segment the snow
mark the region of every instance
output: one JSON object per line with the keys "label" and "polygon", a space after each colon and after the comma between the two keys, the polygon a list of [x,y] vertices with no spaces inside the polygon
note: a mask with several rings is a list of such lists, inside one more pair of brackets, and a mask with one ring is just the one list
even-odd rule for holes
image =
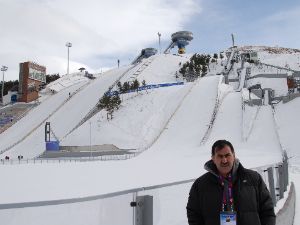
{"label": "snow", "polygon": [[[106,120],[106,111],[100,111],[76,129],[72,131],[95,106],[105,91],[121,77],[122,82],[130,80],[143,64],[147,64],[135,76],[139,81],[146,80],[147,84],[176,82],[175,72],[179,70],[179,62],[185,62],[189,57],[161,54],[145,59],[139,64],[109,71],[100,75],[93,81],[75,78],[72,82],[65,81],[67,87],[62,88],[58,85],[62,80],[53,85],[56,89],[56,93],[49,96],[28,114],[6,131],[0,135],[0,150],[11,148],[1,155],[1,159],[6,155],[15,158],[20,154],[27,158],[36,157],[45,150],[44,135],[44,122],[50,120],[52,129],[63,145],[89,145],[89,122],[91,122],[91,135],[92,145],[113,144],[122,149],[137,149],[141,154],[130,160],[81,162],[1,165],[0,176],[6,179],[1,183],[0,194],[1,204],[10,203],[45,201],[87,197],[195,178],[204,173],[203,165],[210,157],[210,149],[213,142],[218,139],[228,139],[234,144],[237,156],[245,167],[252,168],[280,162],[282,157],[282,147],[293,157],[291,161],[295,169],[290,178],[295,181],[296,191],[299,190],[298,182],[300,178],[296,172],[300,165],[297,138],[299,123],[300,98],[285,104],[279,103],[274,110],[274,119],[271,106],[251,107],[243,104],[242,100],[248,98],[248,94],[240,84],[228,85],[221,83],[223,76],[214,75],[212,71],[220,71],[219,66],[211,67],[210,75],[199,79],[194,82],[178,86],[168,87],[121,95],[123,100],[120,109],[115,112],[113,120]],[[127,204],[134,197],[129,194],[122,197],[61,205],[0,210],[0,217],[4,224],[17,224],[25,220],[32,224],[64,224],[67,211],[70,224],[96,224],[100,221],[105,225],[110,218],[111,224],[132,224],[132,210]],[[184,208],[191,183],[182,185],[146,191],[138,194],[152,194],[154,198],[154,224],[187,224]],[[263,88],[273,88],[278,95],[287,93],[286,82],[280,79],[255,78],[247,86],[261,83]],[[232,71],[231,77],[236,77],[236,72]],[[296,212],[296,222],[300,220],[299,216]],[[294,68],[296,60],[289,65]],[[238,87],[242,90],[238,92],[233,90]],[[263,52],[266,62],[268,54]],[[268,63],[278,63],[270,59]],[[234,70],[240,67],[236,65]]]}
{"label": "snow", "polygon": [[299,118],[300,112],[300,99],[298,98],[297,98],[293,100],[286,104],[280,103],[279,104],[275,106],[275,115],[277,123],[277,127],[284,150],[285,149],[288,151],[291,163],[298,165],[300,165],[299,144],[299,132],[300,122]]}
{"label": "snow", "polygon": [[287,83],[287,79],[285,78],[255,78],[247,81],[247,86],[249,87],[255,84],[261,84],[261,88],[263,89],[268,88],[275,90],[274,95],[275,97],[282,96],[286,96],[288,93]]}
{"label": "snow", "polygon": [[296,167],[296,170],[291,169],[290,178],[291,176],[291,181],[293,181],[295,186],[296,198],[295,210],[294,225],[299,224],[300,220],[300,204],[299,206],[300,198],[300,194],[299,196],[300,190],[300,181],[299,183],[300,178],[299,167]]}
{"label": "snow", "polygon": [[63,103],[68,100],[69,97],[68,92],[74,92],[84,84],[77,84],[56,94],[44,101],[39,105],[35,108],[30,111],[30,113],[25,116],[19,121],[3,133],[0,134],[0,138],[1,140],[0,145],[0,149],[2,150],[9,147],[12,144],[26,136],[29,133],[35,130],[39,127],[44,125],[45,119],[49,117],[55,110],[62,106]]}
{"label": "snow", "polygon": [[300,59],[300,53],[292,53],[272,54],[260,53],[259,56],[260,60],[265,63],[268,64],[276,65],[282,67],[299,71],[300,69],[300,63],[299,65]]}
{"label": "snow", "polygon": [[[89,120],[92,122],[92,145],[97,145],[113,143],[118,147],[122,149],[134,149],[146,147],[154,139],[156,134],[155,131],[161,129],[177,106],[178,102],[190,88],[191,84],[187,84],[185,85],[149,90],[138,93],[125,94],[121,96],[123,100],[121,107],[114,115],[114,120],[107,120],[106,110],[103,110]],[[89,140],[90,136],[89,131],[89,122],[87,122],[80,127],[62,141],[62,145],[89,145]],[[126,119],[124,121],[124,115],[126,115]],[[146,121],[145,118],[149,118]]]}
{"label": "snow", "polygon": [[83,73],[72,73],[74,74],[69,74],[61,77],[53,82],[52,82],[46,86],[46,91],[48,90],[56,92],[58,92],[66,88],[81,82],[86,82],[90,79],[86,78]]}
{"label": "snow", "polygon": [[[0,149],[2,150],[10,147],[11,143],[17,143],[9,152],[4,154],[15,158],[19,155],[23,155],[26,158],[30,158],[38,156],[45,150],[44,135],[44,125],[46,121],[51,122],[51,128],[59,139],[63,137],[77,125],[90,110],[91,108],[95,106],[100,98],[114,82],[122,72],[128,68],[121,68],[118,70],[113,70],[105,73],[94,80],[86,86],[84,86],[85,82],[77,83],[55,94],[50,98],[43,102],[30,113],[4,133],[0,134],[0,138],[4,140],[0,144]],[[23,146],[30,146],[31,150],[27,151]],[[19,139],[23,142],[18,143]],[[69,95],[71,92],[71,98]],[[95,96],[92,98],[89,96]]]}

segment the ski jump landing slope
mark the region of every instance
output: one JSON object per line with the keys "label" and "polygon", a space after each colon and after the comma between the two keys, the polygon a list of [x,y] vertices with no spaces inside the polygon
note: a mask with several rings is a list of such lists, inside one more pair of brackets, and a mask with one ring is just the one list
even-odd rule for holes
{"label": "ski jump landing slope", "polygon": [[[210,144],[218,138],[228,138],[235,146],[237,156],[246,167],[254,167],[280,161],[281,154],[272,118],[272,111],[268,106],[260,110],[253,124],[253,128],[247,142],[242,142],[242,115],[241,93],[229,92],[221,103],[209,136],[205,146],[199,145],[210,123],[219,89],[219,76],[213,76],[199,79],[193,86],[182,102],[179,97],[189,89],[189,84],[179,87],[172,87],[151,92],[148,100],[147,93],[130,99],[115,116],[121,126],[121,121],[128,119],[127,123],[132,123],[132,129],[136,128],[139,124],[135,122],[134,118],[139,117],[140,110],[147,111],[145,101],[156,101],[155,108],[169,101],[172,107],[159,108],[158,113],[154,111],[148,111],[156,118],[163,117],[165,110],[169,110],[169,117],[162,119],[166,126],[156,127],[156,135],[160,134],[157,140],[149,149],[138,156],[129,160],[119,161],[99,161],[93,162],[5,165],[1,165],[0,176],[5,177],[5,181],[1,185],[0,198],[2,204],[8,203],[29,202],[77,198],[110,193],[134,188],[154,185],[188,179],[195,178],[204,173],[203,163],[210,158]],[[51,117],[54,131],[58,137],[69,131],[95,104],[98,98],[90,102],[88,100],[91,94],[97,94],[101,97],[102,85],[104,90],[119,77],[120,73],[112,73],[111,76],[104,76],[100,78],[103,82],[96,80],[76,95],[62,107]],[[35,136],[31,136],[14,150],[14,154],[30,150],[31,156],[36,155],[42,146],[36,148],[35,138],[44,138],[43,125]],[[91,205],[83,203],[77,209],[95,209]],[[74,110],[80,103],[87,108],[81,108],[85,113]],[[69,210],[61,210],[61,217],[69,216]],[[17,215],[26,218],[26,209]],[[12,208],[4,212],[10,215],[15,213]],[[64,206],[52,206],[58,211]],[[149,123],[155,121],[148,118],[143,119]],[[72,110],[79,115],[69,116]],[[108,127],[103,134],[110,133]],[[37,212],[44,211],[41,206]],[[102,127],[95,127],[94,132]],[[155,125],[162,120],[156,120]],[[7,216],[6,221],[11,218]],[[139,123],[144,120],[139,119]]]}
{"label": "ski jump landing slope", "polygon": [[280,136],[280,140],[282,145],[284,149],[286,149],[290,158],[290,162],[298,167],[300,165],[299,142],[299,135],[300,121],[299,117],[300,113],[300,98],[297,98],[285,104],[281,103],[275,106],[275,117],[277,124],[276,130],[277,129]]}
{"label": "ski jump landing slope", "polygon": [[200,141],[204,134],[210,121],[211,116],[214,108],[215,99],[217,98],[218,88],[219,82],[222,77],[218,76],[212,76],[208,77],[204,77],[198,80],[189,93],[167,126],[165,127],[163,132],[160,137],[153,146],[152,149],[159,154],[178,154],[180,155],[188,153],[192,149],[194,150],[199,148]]}
{"label": "ski jump landing slope", "polygon": [[[187,83],[181,85],[141,91],[137,93],[120,94],[122,100],[121,107],[114,112],[113,119],[108,121],[105,109],[99,112],[62,140],[61,145],[89,146],[91,137],[91,145],[113,144],[121,149],[145,149],[150,147],[165,125],[175,112],[178,107],[194,84],[192,83]],[[173,83],[177,81],[175,76],[180,64],[188,59],[182,57],[171,55],[157,55],[150,59],[144,59],[142,63],[146,60],[151,60],[151,63],[138,75],[134,77],[140,81],[145,80],[147,84]],[[131,79],[132,71],[130,71],[120,79],[122,83]],[[91,125],[91,135],[89,131]]]}
{"label": "ski jump landing slope", "polygon": [[116,70],[112,70],[102,75],[72,97],[62,106],[58,108],[57,107],[67,99],[69,98],[69,93],[72,93],[84,84],[81,83],[61,91],[49,98],[5,132],[0,135],[1,140],[0,145],[0,149],[5,149],[25,135],[26,138],[21,142],[8,151],[3,154],[8,155],[12,158],[16,158],[18,155],[22,155],[26,158],[32,158],[38,156],[45,150],[44,131],[44,123],[40,123],[44,121],[50,114],[54,114],[46,120],[51,122],[51,128],[59,139],[69,131],[88,113],[91,108],[95,106],[99,99],[109,87],[126,68]]}
{"label": "ski jump landing slope", "polygon": [[[29,113],[7,130],[0,134],[0,150],[2,151],[8,148],[14,144],[25,138],[39,127],[44,124],[43,121],[50,116],[58,109],[61,107],[64,102],[68,100],[69,94],[74,92],[85,84],[85,82],[83,83],[77,84],[66,89],[48,98],[35,108],[30,111]],[[4,155],[10,155],[10,152],[5,152]]]}
{"label": "ski jump landing slope", "polygon": [[[44,125],[47,120],[51,123],[51,127],[56,137],[60,140],[67,134],[75,128],[78,124],[98,102],[103,95],[115,81],[119,79],[120,75],[132,67],[128,66],[122,68],[109,71],[100,76],[69,98],[69,93],[73,93],[81,87],[86,84],[86,81],[74,85],[58,92],[43,102],[25,117],[5,132],[0,135],[1,140],[0,145],[0,151],[6,150],[2,155],[3,159],[7,154],[10,158],[17,158],[18,155],[22,155],[26,158],[32,158],[38,156],[45,150],[44,131]],[[179,63],[187,61],[187,58],[170,55],[160,55],[151,57],[151,62],[147,67],[137,78],[141,81],[141,79],[145,79],[148,84],[170,82],[176,82],[175,73],[179,68]],[[121,78],[125,81],[130,79],[132,72],[130,70]],[[88,132],[86,128],[80,130],[84,134]],[[81,135],[78,139],[82,140]],[[134,70],[137,68],[131,68]],[[179,93],[173,93],[176,95]],[[74,143],[70,143],[72,146]]]}
{"label": "ski jump landing slope", "polygon": [[[281,161],[281,153],[274,132],[274,124],[270,115],[270,108],[266,108],[258,117],[257,128],[255,124],[247,143],[241,142],[241,101],[240,93],[229,93],[223,102],[220,109],[207,145],[200,147],[200,142],[210,120],[218,90],[219,77],[213,76],[201,79],[197,82],[175,113],[154,145],[139,156],[129,160],[121,161],[107,161],[72,163],[29,164],[13,165],[2,165],[0,175],[7,177],[1,186],[0,196],[2,203],[25,202],[64,199],[89,196],[114,192],[133,188],[194,178],[205,172],[202,168],[203,163],[210,158],[210,143],[218,138],[229,138],[235,144],[237,155],[247,167],[252,167]],[[256,139],[261,137],[264,139],[259,146]],[[257,160],[257,155],[268,154],[268,157],[262,157]]]}
{"label": "ski jump landing slope", "polygon": [[[138,186],[146,186],[155,183],[164,183],[183,179],[192,178],[198,175],[199,162],[207,159],[210,153],[199,151],[201,137],[205,132],[207,123],[210,121],[210,115],[213,110],[220,77],[215,76],[201,79],[197,82],[180,106],[158,139],[154,146],[139,156],[130,160],[122,161],[71,163],[62,164],[54,163],[38,165],[34,164],[13,165],[3,166],[0,173],[15,174],[7,179],[4,186],[1,189],[0,196],[3,202],[39,201],[43,200],[64,199],[94,195],[134,188]],[[23,195],[24,192],[34,193],[34,195]],[[17,191],[21,184],[23,192]],[[192,156],[195,151],[199,152],[197,156]],[[177,166],[184,163],[184,168]],[[207,93],[212,94],[212,96],[207,96]],[[30,173],[30,177],[24,175]],[[166,161],[168,166],[165,169]],[[16,190],[11,189],[14,186]],[[174,142],[169,146],[170,142]],[[186,146],[184,142],[188,142]],[[174,96],[175,99],[180,100]]]}
{"label": "ski jump landing slope", "polygon": [[[205,145],[208,150],[213,143],[213,142],[219,139],[225,139],[230,140],[235,147],[237,157],[241,156],[241,161],[246,163],[252,167],[257,167],[263,165],[267,165],[281,161],[282,157],[282,151],[276,133],[276,128],[272,116],[272,111],[270,106],[261,106],[260,110],[255,120],[256,121],[245,120],[242,115],[243,111],[242,106],[241,92],[230,92],[225,98],[221,105],[214,124],[209,138]],[[251,124],[253,127],[251,133],[246,141],[244,141],[242,135],[243,123]],[[253,161],[253,157],[258,155],[262,156],[257,161]]]}

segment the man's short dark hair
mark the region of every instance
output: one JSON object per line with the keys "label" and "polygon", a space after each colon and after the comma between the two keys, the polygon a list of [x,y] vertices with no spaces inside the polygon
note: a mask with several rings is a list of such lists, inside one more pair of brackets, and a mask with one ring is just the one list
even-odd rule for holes
{"label": "man's short dark hair", "polygon": [[234,153],[234,148],[233,146],[229,141],[225,140],[219,140],[215,142],[212,146],[212,150],[211,152],[212,156],[214,156],[217,150],[218,151],[222,149],[226,146],[230,147],[232,153]]}

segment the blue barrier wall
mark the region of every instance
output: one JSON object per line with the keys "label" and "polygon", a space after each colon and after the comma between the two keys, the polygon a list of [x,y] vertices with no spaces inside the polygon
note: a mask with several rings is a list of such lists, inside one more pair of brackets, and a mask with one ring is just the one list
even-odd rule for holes
{"label": "blue barrier wall", "polygon": [[112,96],[121,94],[130,93],[138,91],[140,91],[152,89],[163,87],[168,87],[173,86],[182,85],[185,83],[183,82],[178,82],[174,83],[167,83],[157,84],[147,85],[140,87],[139,88],[134,90],[130,90],[126,92],[122,93],[117,92],[119,91],[115,91],[107,92],[106,95],[108,96]]}
{"label": "blue barrier wall", "polygon": [[46,142],[46,151],[59,151],[59,141],[48,141],[50,142]]}
{"label": "blue barrier wall", "polygon": [[11,96],[11,101],[12,103],[16,103],[17,101],[17,95],[15,94]]}

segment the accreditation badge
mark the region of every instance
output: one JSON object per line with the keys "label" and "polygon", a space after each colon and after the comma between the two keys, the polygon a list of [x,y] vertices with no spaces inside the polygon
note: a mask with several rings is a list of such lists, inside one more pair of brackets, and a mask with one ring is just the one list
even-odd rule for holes
{"label": "accreditation badge", "polygon": [[229,212],[225,211],[227,212],[220,212],[220,225],[234,225],[238,224],[236,222],[236,212]]}

